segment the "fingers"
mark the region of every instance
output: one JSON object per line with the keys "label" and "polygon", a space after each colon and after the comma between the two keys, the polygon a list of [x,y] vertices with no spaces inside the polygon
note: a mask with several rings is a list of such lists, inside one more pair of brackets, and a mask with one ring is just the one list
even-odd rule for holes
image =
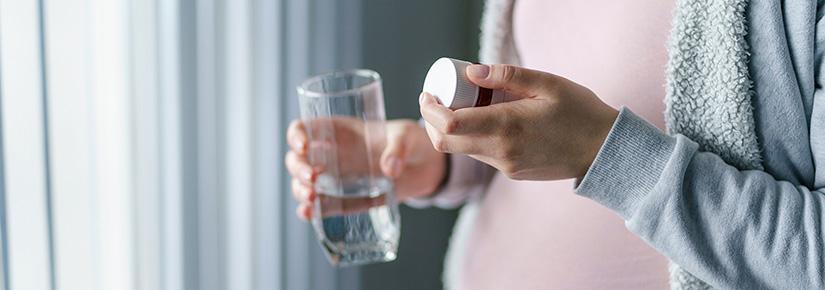
{"label": "fingers", "polygon": [[455,116],[455,112],[438,103],[434,97],[429,93],[423,92],[420,96],[420,111],[422,116],[427,122],[440,131],[449,134],[457,134],[462,128],[460,128],[460,123]]}
{"label": "fingers", "polygon": [[402,173],[404,164],[407,160],[408,151],[408,147],[411,131],[403,128],[399,130],[388,130],[387,134],[388,140],[387,146],[385,148],[380,159],[380,166],[383,174],[391,178],[398,178]]}
{"label": "fingers", "polygon": [[297,216],[302,219],[307,220],[311,217],[311,212],[312,206],[316,199],[316,195],[312,187],[302,183],[297,179],[293,178],[292,181],[292,188],[293,196],[299,204],[296,211]]}
{"label": "fingers", "polygon": [[306,154],[308,140],[305,128],[303,122],[300,120],[294,120],[289,126],[287,130],[287,137],[286,135],[287,142],[292,150],[302,155]]}
{"label": "fingers", "polygon": [[291,183],[293,198],[300,204],[296,209],[297,216],[303,220],[307,220],[311,217],[312,205],[317,197],[317,195],[314,190],[314,181],[318,172],[309,165],[304,156],[300,156],[296,152],[291,150],[286,155],[285,160],[286,166],[289,172],[293,177]]}
{"label": "fingers", "polygon": [[314,190],[314,186],[305,184],[300,181],[300,180],[293,178],[291,182],[292,190],[294,199],[300,203],[309,203],[314,202],[317,196]]}
{"label": "fingers", "polygon": [[444,153],[476,154],[482,153],[486,142],[480,142],[479,137],[469,137],[448,135],[440,132],[428,123],[425,124],[426,130],[434,149],[439,152]]}
{"label": "fingers", "polygon": [[421,94],[420,99],[420,110],[423,118],[439,132],[452,135],[485,134],[489,133],[497,127],[502,112],[495,111],[501,107],[494,107],[490,106],[473,108],[461,109],[454,111],[438,103],[433,96],[426,92]]}
{"label": "fingers", "polygon": [[467,134],[471,132],[482,133],[488,133],[491,129],[489,123],[486,119],[490,119],[493,114],[487,110],[480,110],[486,112],[486,116],[482,114],[466,113],[470,111],[484,108],[461,109],[452,111],[441,105],[436,102],[433,96],[427,93],[422,93],[420,99],[421,113],[426,122],[425,127],[435,150],[444,153],[454,153],[471,154],[480,153],[483,147],[478,137],[464,136],[459,134]]}
{"label": "fingers", "polygon": [[294,151],[288,151],[285,157],[285,163],[288,171],[290,175],[306,184],[312,184],[318,172],[313,168],[309,164],[305,156],[300,156]]}
{"label": "fingers", "polygon": [[466,73],[470,81],[482,87],[503,90],[526,96],[534,96],[540,91],[554,84],[557,77],[551,74],[515,66],[502,64],[495,64],[493,65],[471,65],[467,67]]}
{"label": "fingers", "polygon": [[307,221],[311,218],[312,212],[312,205],[310,204],[299,204],[297,208],[296,209],[296,215],[301,219]]}

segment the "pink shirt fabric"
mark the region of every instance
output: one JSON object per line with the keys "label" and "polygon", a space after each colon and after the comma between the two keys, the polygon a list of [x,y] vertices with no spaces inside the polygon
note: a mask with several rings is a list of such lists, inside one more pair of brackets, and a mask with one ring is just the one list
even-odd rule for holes
{"label": "pink shirt fabric", "polygon": [[[470,233],[458,278],[462,289],[668,289],[667,260],[639,238],[628,231],[620,217],[594,202],[573,194],[573,181],[541,182],[514,181],[496,173],[481,200],[480,211]],[[584,0],[518,0],[514,9],[514,37],[523,66],[560,75],[589,87],[607,103],[617,108],[624,105],[661,128],[663,123],[666,46],[674,0],[630,0],[608,1]],[[456,199],[455,195],[448,195],[444,198]]]}

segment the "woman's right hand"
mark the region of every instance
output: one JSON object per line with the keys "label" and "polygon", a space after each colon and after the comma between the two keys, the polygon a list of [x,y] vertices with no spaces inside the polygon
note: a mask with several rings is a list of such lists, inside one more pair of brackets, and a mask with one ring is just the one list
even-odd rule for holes
{"label": "woman's right hand", "polygon": [[[394,180],[396,195],[400,201],[413,197],[420,197],[428,195],[435,191],[446,174],[446,155],[435,150],[432,145],[425,130],[412,120],[393,120],[387,122],[386,129],[387,143],[379,159],[381,173]],[[297,214],[300,218],[307,220],[311,217],[314,204],[318,199],[319,195],[316,191],[315,182],[319,174],[323,172],[324,168],[311,166],[308,159],[309,148],[318,144],[310,144],[304,124],[300,119],[291,123],[287,132],[287,141],[290,148],[285,157],[286,166],[292,178],[291,182],[293,197],[298,201]],[[351,144],[364,140],[363,126],[352,125],[347,122],[341,121],[333,124],[339,152],[353,152],[350,148],[358,147],[360,144]]]}

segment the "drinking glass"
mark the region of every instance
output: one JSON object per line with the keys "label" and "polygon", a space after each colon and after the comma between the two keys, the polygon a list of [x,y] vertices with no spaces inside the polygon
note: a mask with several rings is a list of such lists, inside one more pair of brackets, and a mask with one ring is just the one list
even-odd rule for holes
{"label": "drinking glass", "polygon": [[380,156],[386,144],[385,123],[386,123],[381,79],[378,73],[368,70],[353,70],[325,74],[309,78],[297,87],[302,121],[308,136],[308,160],[311,166],[321,172],[316,180],[314,189],[318,197],[313,208],[311,221],[321,245],[331,264],[341,266],[355,265],[391,261],[396,258],[400,229],[400,217],[392,181],[383,175],[379,167]]}

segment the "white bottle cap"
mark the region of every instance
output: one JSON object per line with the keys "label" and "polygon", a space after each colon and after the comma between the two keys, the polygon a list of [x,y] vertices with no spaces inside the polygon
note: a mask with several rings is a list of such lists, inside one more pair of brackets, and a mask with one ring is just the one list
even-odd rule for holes
{"label": "white bottle cap", "polygon": [[474,107],[478,97],[479,87],[469,81],[465,74],[467,66],[473,63],[454,59],[443,57],[440,58],[432,65],[427,74],[424,82],[423,91],[429,93],[435,97],[445,106],[453,110],[463,108]]}

